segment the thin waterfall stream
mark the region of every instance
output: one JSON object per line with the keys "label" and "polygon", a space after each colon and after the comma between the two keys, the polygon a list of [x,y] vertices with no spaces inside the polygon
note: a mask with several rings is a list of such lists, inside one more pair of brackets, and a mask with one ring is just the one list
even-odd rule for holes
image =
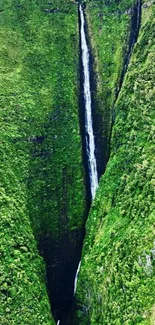
{"label": "thin waterfall stream", "polygon": [[[82,56],[83,76],[83,91],[84,97],[85,119],[85,135],[86,147],[86,151],[88,162],[88,167],[90,182],[90,187],[92,200],[94,199],[98,185],[98,179],[97,164],[95,154],[95,145],[93,128],[92,111],[91,89],[90,84],[90,70],[89,72],[90,59],[88,46],[86,38],[85,27],[85,19],[83,9],[81,5],[79,5],[80,21],[81,25],[80,29],[81,45]],[[81,260],[78,265],[77,271],[75,276],[74,287],[74,294],[75,296],[76,292],[78,277],[81,265]]]}
{"label": "thin waterfall stream", "polygon": [[81,26],[80,32],[81,40],[82,62],[83,68],[83,74],[84,78],[83,85],[85,113],[85,135],[86,147],[86,151],[88,162],[88,167],[90,182],[91,197],[94,199],[95,195],[98,185],[98,176],[96,159],[95,154],[95,145],[93,128],[92,113],[92,101],[91,96],[90,77],[90,73],[89,68],[90,60],[89,51],[86,38],[85,27],[85,19],[83,9],[81,5],[79,5],[80,18]]}

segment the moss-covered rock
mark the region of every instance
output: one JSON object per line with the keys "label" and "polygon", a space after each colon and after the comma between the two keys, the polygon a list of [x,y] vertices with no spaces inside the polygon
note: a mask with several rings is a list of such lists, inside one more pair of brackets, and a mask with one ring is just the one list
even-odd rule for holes
{"label": "moss-covered rock", "polygon": [[142,324],[149,325],[154,324],[155,284],[155,235],[154,226],[155,222],[154,195],[155,182],[154,177],[154,109],[154,80],[155,74],[154,37],[155,8],[153,3],[147,7],[143,5],[141,26],[138,40],[135,46],[121,91],[115,106],[115,120],[112,137],[111,148],[111,156],[104,175],[101,179],[98,191],[88,219],[86,237],[83,252],[82,262],[77,291],[77,312],[74,323],[82,325],[87,324],[97,325],[102,324]]}

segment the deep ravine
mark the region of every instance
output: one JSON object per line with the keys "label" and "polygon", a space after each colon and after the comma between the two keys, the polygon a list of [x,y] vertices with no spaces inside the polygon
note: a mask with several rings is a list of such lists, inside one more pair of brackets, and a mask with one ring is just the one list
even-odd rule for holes
{"label": "deep ravine", "polygon": [[[84,10],[81,4],[79,6],[79,22],[80,36],[80,40],[81,66],[82,73],[81,84],[82,82],[81,89],[82,93],[83,101],[82,109],[84,110],[84,114],[82,114],[83,120],[80,122],[84,124],[84,130],[83,134],[84,140],[84,145],[86,164],[86,171],[88,180],[87,185],[88,189],[87,190],[90,195],[90,202],[94,199],[95,195],[98,185],[98,179],[99,177],[97,169],[97,163],[95,153],[96,149],[95,146],[95,142],[93,126],[92,105],[91,85],[90,76],[90,56],[86,33],[86,24],[85,19]],[[129,41],[128,50],[125,56],[124,61],[123,67],[117,92],[116,93],[116,101],[118,97],[122,87],[123,83],[128,67],[135,43],[137,42],[139,31],[141,19],[141,0],[137,0],[137,1],[133,10],[131,21],[131,29]],[[81,265],[81,260],[79,260],[74,280],[73,293],[73,300],[76,293],[77,283]],[[66,319],[60,320],[62,319],[57,320],[57,325],[66,325],[70,324],[70,316]]]}
{"label": "deep ravine", "polygon": [[[90,63],[90,59],[89,50],[86,37],[85,28],[85,19],[83,9],[81,5],[79,5],[80,29],[80,42],[81,46],[80,53],[81,51],[82,73],[82,85],[81,90],[82,88],[83,103],[84,115],[83,113],[84,119],[83,123],[84,125],[84,134],[85,148],[86,152],[85,154],[87,166],[87,170],[89,181],[90,190],[87,191],[91,193],[91,202],[94,198],[98,185],[98,179],[97,164],[95,154],[95,146],[93,126],[92,111],[91,87],[90,82],[90,73],[89,69]],[[79,261],[74,281],[73,295],[73,299],[76,293],[77,284],[79,272],[80,271],[81,261]],[[57,320],[57,325],[63,325],[68,324],[68,320],[62,320]]]}

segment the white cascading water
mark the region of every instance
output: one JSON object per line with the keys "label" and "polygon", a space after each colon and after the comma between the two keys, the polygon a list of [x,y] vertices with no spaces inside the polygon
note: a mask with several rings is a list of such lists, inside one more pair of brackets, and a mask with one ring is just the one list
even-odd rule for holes
{"label": "white cascading water", "polygon": [[80,269],[81,265],[81,260],[78,265],[77,271],[75,276],[74,285],[74,294],[75,296],[77,286],[77,282]]}
{"label": "white cascading water", "polygon": [[[90,185],[92,199],[94,199],[95,195],[98,185],[98,180],[97,165],[95,155],[95,145],[93,129],[92,120],[92,110],[91,112],[92,106],[91,98],[90,83],[89,62],[90,58],[89,57],[89,52],[87,44],[84,25],[85,25],[85,22],[83,10],[81,4],[79,7],[80,12],[81,26],[81,44],[82,56],[82,60],[84,75],[84,89],[85,111],[85,122],[86,134],[89,136],[86,136],[86,148],[87,152],[89,169]],[[75,276],[74,285],[74,294],[75,296],[77,285],[78,277],[81,265],[81,260],[78,265],[77,271]]]}
{"label": "white cascading water", "polygon": [[88,158],[89,172],[90,182],[90,186],[92,199],[94,199],[97,187],[98,187],[98,179],[97,166],[95,154],[95,145],[93,129],[92,120],[92,103],[91,99],[90,82],[90,77],[89,66],[90,60],[88,47],[86,39],[85,30],[85,20],[83,10],[81,4],[79,7],[80,12],[81,26],[81,42],[82,56],[82,60],[84,75],[84,89],[85,111],[85,127],[87,136],[86,137],[86,147]]}

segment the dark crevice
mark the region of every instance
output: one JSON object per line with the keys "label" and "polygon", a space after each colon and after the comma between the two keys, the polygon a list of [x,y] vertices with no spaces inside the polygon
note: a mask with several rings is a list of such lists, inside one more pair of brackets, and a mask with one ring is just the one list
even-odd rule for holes
{"label": "dark crevice", "polygon": [[81,231],[74,231],[70,236],[66,233],[57,242],[51,238],[51,236],[47,233],[43,235],[39,242],[39,252],[43,257],[46,264],[46,273],[47,287],[49,298],[51,305],[51,311],[56,322],[60,319],[61,321],[60,325],[69,325],[71,309],[72,304],[73,300],[74,280],[79,261],[81,257],[82,244],[84,236],[84,229]]}
{"label": "dark crevice", "polygon": [[99,112],[98,113],[97,108],[98,104],[96,99],[97,87],[97,81],[94,69],[95,63],[95,58],[94,58],[92,49],[91,45],[91,41],[89,37],[88,36],[88,28],[86,24],[86,35],[87,35],[90,52],[90,81],[91,85],[92,103],[93,126],[95,138],[95,150],[97,165],[98,173],[98,177],[100,180],[100,177],[104,174],[106,167],[108,159],[107,150],[108,144],[107,140],[108,140],[107,130],[106,129],[103,135],[103,118]]}
{"label": "dark crevice", "polygon": [[116,102],[123,84],[124,79],[127,71],[130,60],[133,50],[138,38],[140,28],[141,20],[141,0],[137,0],[137,1],[132,11],[131,23],[131,27],[129,41],[128,50],[125,56],[124,61],[123,67],[120,79],[117,90],[116,89],[115,102]]}
{"label": "dark crevice", "polygon": [[115,120],[115,112],[114,107],[115,105],[123,85],[124,80],[130,61],[133,51],[135,45],[138,39],[140,27],[141,25],[141,15],[142,5],[141,0],[137,0],[135,5],[132,11],[131,24],[130,34],[129,41],[128,50],[125,56],[124,60],[123,67],[118,86],[116,90],[115,99],[112,110],[111,123],[110,133],[109,140],[109,156],[110,158],[110,153],[111,141],[112,133]]}

